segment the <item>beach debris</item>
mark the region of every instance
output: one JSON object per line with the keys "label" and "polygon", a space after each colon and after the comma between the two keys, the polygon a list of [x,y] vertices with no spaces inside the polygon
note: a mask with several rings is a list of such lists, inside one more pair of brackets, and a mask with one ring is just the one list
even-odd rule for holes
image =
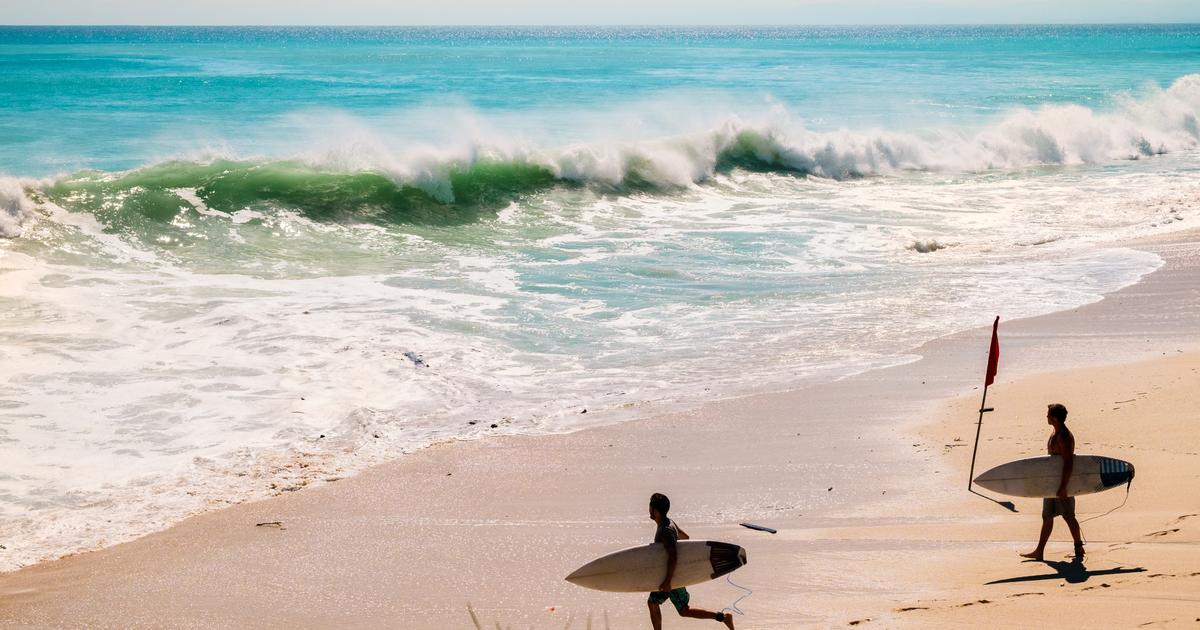
{"label": "beach debris", "polygon": [[833,487],[832,486],[827,489],[827,492],[831,492],[833,489]]}
{"label": "beach debris", "polygon": [[429,367],[428,363],[419,355],[412,351],[406,351],[402,354],[411,361],[412,361],[415,367]]}
{"label": "beach debris", "polygon": [[276,527],[282,529],[282,521],[270,521],[268,522],[262,522],[256,523],[255,527]]}
{"label": "beach debris", "polygon": [[744,522],[739,525],[753,530],[762,531],[772,534],[776,534],[777,530],[772,528],[760,525],[749,523]]}
{"label": "beach debris", "polygon": [[585,408],[579,413],[584,414],[588,413],[587,409]]}
{"label": "beach debris", "polygon": [[492,429],[498,428],[498,424],[494,423],[493,422],[490,426],[490,428],[494,428]]}
{"label": "beach debris", "polygon": [[947,243],[943,243],[933,239],[926,240],[915,240],[905,248],[919,253],[930,253],[952,246]]}
{"label": "beach debris", "polygon": [[467,422],[470,425],[474,425],[478,422],[473,420],[472,420]]}

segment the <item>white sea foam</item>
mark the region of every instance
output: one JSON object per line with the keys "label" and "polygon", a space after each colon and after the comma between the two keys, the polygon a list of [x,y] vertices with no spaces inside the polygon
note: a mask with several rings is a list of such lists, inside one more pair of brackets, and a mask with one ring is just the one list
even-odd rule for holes
{"label": "white sea foam", "polygon": [[22,232],[23,224],[32,216],[34,204],[27,196],[24,182],[16,178],[0,177],[0,238],[11,238],[19,236]]}
{"label": "white sea foam", "polygon": [[[337,129],[342,141],[327,140],[301,152],[312,164],[326,168],[383,172],[400,183],[418,186],[445,202],[455,198],[446,172],[484,162],[538,165],[565,181],[620,186],[637,180],[664,187],[682,187],[710,179],[725,161],[754,160],[765,166],[836,179],[867,175],[887,175],[905,171],[970,172],[1044,165],[1094,164],[1117,160],[1131,160],[1200,147],[1200,74],[1182,76],[1166,89],[1149,86],[1141,94],[1118,97],[1112,110],[1098,111],[1079,105],[1044,105],[1035,109],[1015,109],[983,128],[932,128],[912,131],[864,130],[815,131],[806,128],[780,105],[758,115],[716,115],[689,121],[708,128],[657,136],[643,125],[634,127],[639,136],[629,138],[621,127],[571,146],[548,148],[524,134],[503,133],[481,113],[460,110],[452,117],[460,123],[458,134],[439,143],[412,145],[340,113],[324,123]],[[602,126],[594,121],[584,126],[594,129]]]}
{"label": "white sea foam", "polygon": [[[190,513],[334,479],[438,440],[511,432],[562,431],[620,419],[641,410],[850,373],[895,362],[915,343],[973,323],[978,311],[1012,317],[1079,305],[1137,278],[1158,265],[1154,256],[1126,250],[1093,250],[1086,241],[1184,225],[1196,215],[1196,194],[1153,171],[1107,174],[1102,170],[1043,178],[967,178],[950,184],[929,174],[900,180],[812,181],[772,173],[736,174],[678,194],[529,199],[505,219],[407,235],[396,227],[323,225],[293,213],[263,214],[248,223],[210,212],[187,216],[188,230],[206,221],[237,233],[252,249],[235,240],[209,244],[228,260],[222,273],[197,272],[192,258],[209,241],[175,251],[102,231],[95,217],[50,207],[45,229],[8,244],[71,253],[62,260],[5,259],[23,280],[0,304],[0,415],[23,429],[0,444],[0,458],[22,474],[0,478],[0,515],[6,568],[147,533]],[[355,254],[362,249],[395,253],[370,258],[391,271],[322,275],[309,266]],[[305,257],[301,278],[256,273]],[[905,246],[933,239],[957,246],[923,257]],[[1124,190],[1121,197],[1102,201],[1102,190]],[[1096,198],[1096,207],[1080,207],[1079,198]]]}

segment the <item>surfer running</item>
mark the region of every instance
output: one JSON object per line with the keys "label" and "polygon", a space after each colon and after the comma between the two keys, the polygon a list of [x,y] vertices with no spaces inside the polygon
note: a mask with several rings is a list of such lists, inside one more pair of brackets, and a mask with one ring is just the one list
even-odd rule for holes
{"label": "surfer running", "polygon": [[1075,515],[1075,498],[1067,495],[1067,488],[1074,464],[1075,441],[1072,434],[1065,425],[1068,412],[1065,406],[1056,403],[1048,405],[1047,421],[1054,429],[1047,446],[1049,455],[1061,455],[1063,462],[1063,468],[1061,480],[1056,497],[1043,498],[1042,525],[1038,545],[1032,552],[1020,554],[1021,556],[1040,561],[1044,559],[1044,550],[1053,529],[1055,516],[1062,516],[1070,531],[1074,541],[1075,562],[1081,562],[1084,556],[1084,551],[1080,527]]}
{"label": "surfer running", "polygon": [[713,619],[724,624],[730,630],[734,628],[732,615],[689,607],[690,596],[685,587],[671,589],[670,587],[677,560],[676,544],[678,540],[686,540],[690,537],[671,520],[667,516],[670,506],[669,497],[656,492],[650,497],[649,508],[650,516],[658,525],[654,540],[655,543],[663,543],[668,553],[667,572],[659,590],[649,594],[648,604],[651,620],[654,630],[661,630],[662,626],[661,604],[669,599],[675,607],[680,616],[701,619]]}

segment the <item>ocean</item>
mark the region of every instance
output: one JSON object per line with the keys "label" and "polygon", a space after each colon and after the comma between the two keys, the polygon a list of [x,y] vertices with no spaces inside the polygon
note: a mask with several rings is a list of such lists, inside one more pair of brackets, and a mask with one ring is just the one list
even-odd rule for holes
{"label": "ocean", "polygon": [[1005,319],[1073,308],[1134,282],[1162,264],[1155,255],[1119,246],[1127,238],[1191,227],[1200,197],[1200,25],[1106,26],[671,28],[272,28],[0,27],[0,545],[0,570],[128,539],[207,509],[333,480],[439,441],[503,434],[563,432],[720,398],[818,383],[912,360],[912,348],[939,336]]}

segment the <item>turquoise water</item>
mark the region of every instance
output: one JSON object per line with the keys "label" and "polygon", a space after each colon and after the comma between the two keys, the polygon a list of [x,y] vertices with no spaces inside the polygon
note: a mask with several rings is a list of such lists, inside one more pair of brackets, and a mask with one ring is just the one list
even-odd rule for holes
{"label": "turquoise water", "polygon": [[910,349],[933,337],[992,321],[1074,307],[1131,282],[1159,266],[1157,257],[1113,245],[1128,237],[1185,228],[1195,222],[1200,153],[1200,27],[1189,26],[695,29],[522,29],[0,28],[0,475],[0,535],[7,541],[3,568],[130,537],[201,509],[347,473],[438,440],[496,434],[564,431],[725,396],[818,382],[909,360]]}

